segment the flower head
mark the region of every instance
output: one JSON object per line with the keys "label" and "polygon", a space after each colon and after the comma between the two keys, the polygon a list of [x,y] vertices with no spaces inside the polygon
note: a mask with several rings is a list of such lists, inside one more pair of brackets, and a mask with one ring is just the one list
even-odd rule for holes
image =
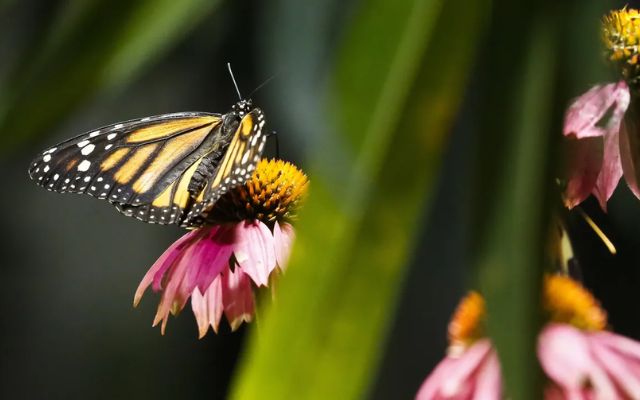
{"label": "flower head", "polygon": [[618,68],[622,78],[618,82],[595,86],[573,101],[565,115],[563,134],[567,140],[568,154],[566,184],[564,193],[565,205],[570,209],[583,201],[591,194],[595,195],[604,211],[620,179],[623,175],[631,191],[640,199],[639,171],[640,149],[637,100],[640,78],[639,56],[640,52],[640,14],[636,9],[625,9],[613,11],[603,18],[602,34],[607,53],[608,60]]}
{"label": "flower head", "polygon": [[636,83],[639,77],[640,67],[638,63],[640,39],[640,15],[638,11],[634,9],[627,9],[626,7],[620,10],[615,10],[603,17],[602,26],[602,36],[607,52],[607,58],[618,67],[624,79],[630,82]]}
{"label": "flower head", "polygon": [[208,216],[208,220],[212,223],[221,223],[256,219],[268,223],[275,221],[289,221],[294,218],[299,204],[303,199],[308,187],[308,178],[292,164],[281,160],[272,160],[268,161],[263,159],[259,162],[253,175],[245,184],[226,194],[218,200]]}
{"label": "flower head", "polygon": [[[614,399],[629,399],[640,393],[640,343],[606,331],[606,315],[593,296],[576,282],[564,276],[547,276],[544,281],[543,308],[547,323],[538,337],[537,355],[548,381],[545,399],[589,399],[593,398]],[[439,399],[458,399],[477,398],[498,400],[503,398],[499,361],[489,339],[483,336],[486,313],[480,294],[473,292],[461,301],[449,326],[450,349],[447,356],[426,379],[417,395],[418,400]]]}
{"label": "flower head", "polygon": [[161,331],[164,332],[170,314],[177,315],[190,299],[198,324],[200,337],[204,336],[210,326],[217,332],[223,313],[234,331],[243,323],[251,321],[255,311],[254,288],[267,286],[275,269],[284,270],[294,237],[293,227],[288,223],[306,191],[308,183],[306,176],[293,165],[280,161],[262,161],[258,164],[252,178],[244,185],[233,189],[219,200],[210,214],[209,225],[190,231],[170,246],[154,264],[141,281],[134,298],[134,306],[138,304],[143,294],[150,285],[155,292],[161,292],[161,297],[153,325],[161,324]]}

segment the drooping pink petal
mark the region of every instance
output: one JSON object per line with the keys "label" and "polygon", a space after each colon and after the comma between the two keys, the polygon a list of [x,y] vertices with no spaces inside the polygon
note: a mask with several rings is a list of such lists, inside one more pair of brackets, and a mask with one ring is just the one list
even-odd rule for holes
{"label": "drooping pink petal", "polygon": [[222,270],[226,268],[232,251],[232,243],[228,241],[228,233],[233,231],[225,226],[213,226],[211,227],[201,228],[202,233],[198,238],[185,253],[185,254],[177,263],[186,263],[186,272],[176,291],[174,307],[181,310],[196,286],[200,288],[202,294],[209,286],[215,277],[219,275]]}
{"label": "drooping pink petal", "polygon": [[611,379],[615,381],[621,392],[626,394],[630,397],[634,395],[640,395],[640,365],[632,359],[628,359],[621,354],[607,347],[607,344],[599,342],[597,336],[590,336],[591,351],[594,357],[607,372]]}
{"label": "drooping pink petal", "polygon": [[224,306],[224,313],[232,330],[235,331],[244,322],[248,322],[252,321],[255,310],[253,291],[250,278],[241,267],[236,267],[234,271],[229,270],[222,275],[222,302]]}
{"label": "drooping pink petal", "polygon": [[603,138],[586,138],[582,139],[568,138],[565,142],[566,146],[567,160],[567,184],[564,194],[564,202],[566,207],[570,209],[581,203],[593,192],[603,164]]}
{"label": "drooping pink petal", "polygon": [[214,332],[218,332],[219,323],[223,313],[222,290],[221,277],[216,277],[203,295],[197,287],[194,290],[191,299],[192,309],[196,318],[199,330],[199,338],[205,337],[210,325],[213,328]]}
{"label": "drooping pink petal", "polygon": [[278,266],[283,272],[286,268],[288,260],[295,237],[295,233],[292,226],[287,223],[279,224],[277,221],[274,226],[273,234],[275,246],[275,253]]}
{"label": "drooping pink petal", "polygon": [[635,100],[631,105],[626,115],[619,134],[620,152],[621,162],[624,176],[628,186],[634,195],[640,199],[640,111],[635,109],[639,106]]}
{"label": "drooping pink petal", "polygon": [[538,338],[538,357],[542,367],[549,378],[562,388],[567,398],[577,398],[583,392],[586,387],[591,387],[595,398],[610,399],[616,398],[616,388],[600,365],[593,358],[590,352],[588,340],[584,332],[565,324],[550,324],[545,327]]}
{"label": "drooping pink petal", "polygon": [[156,291],[160,290],[161,281],[163,276],[167,271],[182,254],[184,247],[190,243],[198,233],[195,231],[191,231],[180,238],[175,242],[161,255],[144,276],[137,289],[134,296],[134,307],[138,305],[145,291],[150,284],[154,281],[153,289]]}
{"label": "drooping pink petal", "polygon": [[593,194],[597,198],[602,209],[605,211],[607,210],[607,202],[614,192],[623,173],[620,155],[620,148],[618,128],[608,133],[604,138],[604,153],[602,163],[602,168],[598,176],[596,184],[593,190]]}
{"label": "drooping pink petal", "polygon": [[501,373],[499,361],[496,353],[492,351],[477,374],[476,380],[476,384],[473,400],[490,399],[502,399],[502,386]]}
{"label": "drooping pink petal", "polygon": [[604,136],[608,130],[597,126],[613,106],[613,117],[618,118],[618,126],[629,103],[629,89],[624,81],[619,82],[603,85],[597,85],[573,101],[566,113],[564,122],[563,135],[568,136],[573,135],[579,139],[589,137]]}
{"label": "drooping pink petal", "polygon": [[[489,340],[485,339],[477,342],[462,353],[458,355],[449,355],[442,361],[438,365],[423,383],[416,396],[416,400],[449,399],[465,399],[469,398],[475,387],[475,383],[472,378],[475,372],[482,368],[484,363],[488,360],[488,356],[492,350]],[[490,374],[494,371],[487,371]],[[491,378],[490,375],[484,378]],[[495,397],[496,400],[500,397]]]}
{"label": "drooping pink petal", "polygon": [[627,357],[628,359],[640,362],[640,342],[628,338],[617,334],[605,331],[602,331],[591,334],[596,338],[599,343],[604,344]]}
{"label": "drooping pink petal", "polygon": [[236,242],[234,248],[234,252],[237,262],[258,286],[267,286],[269,275],[276,266],[276,261],[273,235],[267,226],[261,222],[256,220],[252,222],[246,221],[236,224]]}
{"label": "drooping pink petal", "polygon": [[[166,286],[163,290],[156,314],[152,326],[155,326],[162,321],[161,329],[161,333],[164,334],[170,311],[174,314],[178,312],[176,305],[183,302],[178,292],[184,278],[188,270],[189,263],[185,262],[179,262],[169,271],[169,275]],[[182,257],[185,258],[189,256],[186,254]],[[188,253],[189,248],[185,249]]]}
{"label": "drooping pink petal", "polygon": [[469,379],[486,360],[492,350],[491,343],[486,339],[478,341],[474,344],[463,353],[457,361],[456,368],[451,370],[449,375],[444,378],[441,385],[440,394],[447,398],[460,395],[465,390],[474,386],[474,382],[469,382]]}

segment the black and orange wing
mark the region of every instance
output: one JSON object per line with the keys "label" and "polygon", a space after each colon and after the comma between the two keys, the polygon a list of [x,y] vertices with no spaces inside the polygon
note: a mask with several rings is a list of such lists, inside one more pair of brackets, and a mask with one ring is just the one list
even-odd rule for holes
{"label": "black and orange wing", "polygon": [[218,114],[191,112],[168,114],[132,120],[107,126],[79,136],[49,148],[33,161],[29,169],[29,175],[38,184],[49,190],[59,192],[83,193],[112,202],[121,212],[147,222],[168,224],[179,223],[190,202],[187,188],[192,175],[204,156],[214,149],[220,150],[228,144],[228,140],[222,137],[222,116]]}
{"label": "black and orange wing", "polygon": [[242,118],[230,141],[226,151],[213,174],[208,180],[206,185],[196,198],[182,225],[186,227],[200,227],[206,220],[207,214],[220,197],[231,189],[246,182],[252,175],[254,170],[262,155],[267,137],[263,131],[265,120],[263,112],[256,107]]}

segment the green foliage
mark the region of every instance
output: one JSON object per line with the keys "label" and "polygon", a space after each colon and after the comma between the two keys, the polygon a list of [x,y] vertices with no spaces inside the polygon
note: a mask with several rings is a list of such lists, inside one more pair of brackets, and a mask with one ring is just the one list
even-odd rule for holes
{"label": "green foliage", "polygon": [[29,138],[46,133],[51,126],[63,118],[78,105],[99,90],[112,88],[126,84],[146,67],[180,39],[214,8],[218,1],[194,0],[177,1],[165,0],[148,0],[132,2],[91,1],[66,3],[28,52],[4,85],[0,103],[1,150],[6,151]]}
{"label": "green foliage", "polygon": [[442,151],[443,140],[458,106],[483,14],[484,2],[475,2],[460,10],[452,3],[433,1],[400,1],[392,3],[382,0],[362,2],[348,29],[337,63],[335,85],[330,96],[331,110],[338,115],[339,136],[333,140],[346,143],[343,149],[347,163],[334,173],[327,166],[327,148],[318,148],[311,156],[316,162],[311,168],[312,194],[301,215],[296,245],[286,277],[279,286],[277,303],[260,314],[260,325],[251,338],[232,395],[235,399],[274,398],[352,399],[364,395],[376,370],[407,260],[415,243],[417,224],[429,195]]}
{"label": "green foliage", "polygon": [[[558,190],[554,182],[563,112],[570,97],[577,95],[577,83],[593,80],[598,71],[597,10],[583,2],[567,2],[560,5],[550,1],[528,4],[497,0],[492,13],[492,24],[487,40],[489,44],[479,78],[483,84],[478,93],[482,100],[478,111],[480,120],[476,150],[477,157],[475,186],[476,200],[474,204],[475,248],[478,284],[487,301],[489,335],[498,350],[508,397],[518,399],[541,399],[541,374],[536,357],[536,339],[540,326],[540,290],[542,274],[547,268],[545,254],[553,204],[559,203]],[[590,38],[589,44],[563,47],[564,43],[582,42],[584,37]],[[581,27],[579,34],[573,27]]]}

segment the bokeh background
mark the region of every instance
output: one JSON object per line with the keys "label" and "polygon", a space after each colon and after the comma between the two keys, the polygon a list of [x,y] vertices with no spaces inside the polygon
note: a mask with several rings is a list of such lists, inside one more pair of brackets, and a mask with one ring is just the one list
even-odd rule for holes
{"label": "bokeh background", "polygon": [[[45,148],[74,135],[120,120],[177,111],[226,112],[237,98],[225,64],[230,62],[244,96],[270,78],[251,98],[266,112],[269,129],[277,130],[281,157],[305,167],[312,156],[322,155],[327,166],[342,162],[332,146],[323,147],[335,128],[321,103],[346,31],[358,18],[367,1],[326,1],[304,6],[294,1],[142,1],[137,3],[97,1],[78,2],[25,0],[0,2],[0,210],[0,245],[2,284],[0,295],[0,398],[26,398],[225,398],[247,334],[246,326],[232,334],[227,327],[198,341],[196,325],[189,309],[170,321],[165,337],[151,326],[158,296],[147,293],[138,309],[132,309],[133,294],[141,277],[166,247],[182,233],[178,228],[147,225],[120,215],[107,204],[87,197],[49,193],[31,183],[26,172],[30,160]],[[479,39],[466,79],[458,111],[448,126],[431,195],[413,221],[417,235],[403,273],[386,336],[379,344],[376,373],[367,386],[367,399],[411,398],[428,372],[445,353],[447,321],[461,295],[472,285],[470,212],[474,198],[470,188],[474,186],[478,112],[484,100],[483,66],[498,44]],[[640,202],[621,184],[604,214],[591,199],[583,207],[618,246],[618,255],[611,255],[577,214],[568,215],[569,229],[585,284],[601,299],[614,330],[640,340],[640,324],[636,307],[640,276]],[[572,46],[600,55],[597,29],[600,15],[619,2],[586,2],[564,18],[573,34]],[[576,67],[573,71],[576,90],[585,90],[590,83],[608,79],[603,63],[590,68]],[[384,35],[385,26],[377,26],[370,36]],[[588,22],[572,28],[572,18]],[[266,153],[274,155],[273,141]],[[365,122],[371,115],[358,116]]]}

